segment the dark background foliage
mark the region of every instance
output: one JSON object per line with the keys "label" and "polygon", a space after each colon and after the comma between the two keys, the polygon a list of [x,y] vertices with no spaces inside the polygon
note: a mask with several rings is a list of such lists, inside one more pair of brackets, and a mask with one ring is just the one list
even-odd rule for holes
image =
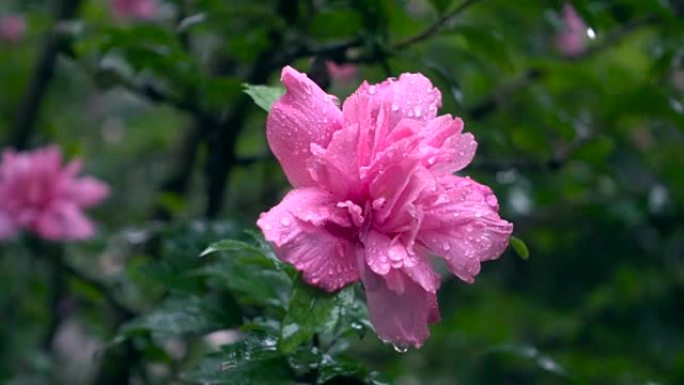
{"label": "dark background foliage", "polygon": [[[14,384],[169,384],[393,383],[404,384],[684,384],[684,66],[684,2],[677,0],[577,0],[572,2],[596,36],[580,56],[560,55],[553,38],[562,28],[562,1],[544,0],[335,0],[164,0],[156,21],[114,21],[104,0],[3,0],[0,12],[24,13],[29,27],[22,43],[0,43],[0,144],[25,149],[58,142],[69,156],[84,157],[87,171],[112,184],[112,198],[91,213],[102,229],[95,241],[55,246],[27,238],[0,245],[0,382]],[[526,242],[532,256],[525,261],[510,250],[498,261],[486,264],[475,285],[446,279],[439,294],[443,319],[423,348],[399,354],[369,333],[358,287],[328,297],[301,285],[292,270],[276,261],[269,249],[242,229],[253,229],[258,213],[275,204],[289,186],[263,139],[265,114],[244,91],[243,83],[277,85],[279,70],[288,63],[295,66],[342,99],[363,79],[375,82],[407,71],[424,73],[443,91],[444,111],[462,117],[479,142],[478,156],[465,173],[493,188],[501,200],[503,216],[516,224],[516,235]],[[358,64],[359,79],[346,83],[329,77],[324,61]],[[229,238],[242,240],[216,244],[214,253],[197,258],[210,243]]]}

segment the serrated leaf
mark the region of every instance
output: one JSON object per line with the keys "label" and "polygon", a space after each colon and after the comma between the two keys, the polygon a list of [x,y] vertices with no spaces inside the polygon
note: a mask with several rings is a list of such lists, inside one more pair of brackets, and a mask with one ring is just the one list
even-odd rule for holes
{"label": "serrated leaf", "polygon": [[245,88],[244,92],[250,96],[257,105],[266,111],[270,111],[272,104],[277,100],[284,94],[285,90],[282,86],[277,86],[251,85],[246,83],[243,85]]}
{"label": "serrated leaf", "polygon": [[352,285],[336,293],[327,293],[297,280],[288,307],[287,314],[282,322],[278,347],[280,351],[286,353],[291,352],[297,347],[308,340],[316,333],[333,330],[341,315],[345,313],[345,308],[350,307],[354,301],[354,293]]}
{"label": "serrated leaf", "polygon": [[529,255],[529,250],[527,246],[524,241],[519,238],[512,236],[510,241],[511,245],[520,258],[524,259],[525,260],[529,259],[530,253]]}

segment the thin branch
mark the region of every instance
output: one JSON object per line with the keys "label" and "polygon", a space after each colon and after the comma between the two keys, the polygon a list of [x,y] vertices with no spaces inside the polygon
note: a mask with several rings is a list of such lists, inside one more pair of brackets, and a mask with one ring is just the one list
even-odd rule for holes
{"label": "thin branch", "polygon": [[447,22],[458,16],[468,8],[481,0],[466,0],[455,8],[441,15],[434,23],[415,35],[393,44],[392,48],[396,50],[407,48],[409,46],[427,39],[431,37],[441,30]]}

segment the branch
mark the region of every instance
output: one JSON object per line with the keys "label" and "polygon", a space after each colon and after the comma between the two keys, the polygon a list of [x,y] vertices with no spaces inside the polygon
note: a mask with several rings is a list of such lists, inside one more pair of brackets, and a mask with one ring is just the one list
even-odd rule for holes
{"label": "branch", "polygon": [[58,55],[64,48],[62,38],[55,28],[61,21],[68,20],[75,16],[82,0],[60,0],[57,5],[54,14],[55,21],[45,37],[45,41],[36,66],[20,104],[10,138],[11,145],[20,151],[26,148],[31,137],[39,114],[38,112],[48,86],[54,76]]}
{"label": "branch", "polygon": [[481,0],[465,0],[465,1],[452,10],[443,14],[431,25],[422,31],[413,36],[407,38],[393,44],[391,48],[398,50],[406,48],[409,46],[427,39],[431,37],[442,29],[447,22],[459,15],[469,7]]}

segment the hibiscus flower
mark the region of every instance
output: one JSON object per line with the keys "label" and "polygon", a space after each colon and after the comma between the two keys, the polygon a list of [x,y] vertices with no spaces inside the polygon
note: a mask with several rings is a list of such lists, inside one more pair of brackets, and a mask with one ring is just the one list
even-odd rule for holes
{"label": "hibiscus flower", "polygon": [[83,209],[100,203],[109,193],[109,187],[99,180],[89,177],[76,177],[81,169],[81,162],[76,159],[63,167],[61,151],[57,146],[50,146],[30,152],[16,152],[12,150],[5,150],[0,163],[0,239],[12,238],[21,230],[26,230],[44,239],[51,240],[82,240],[92,237],[95,232],[95,225],[83,214]]}
{"label": "hibiscus flower", "polygon": [[279,258],[297,268],[307,283],[331,292],[361,280],[365,290],[371,320],[379,337],[398,346],[421,346],[429,335],[428,324],[440,319],[436,295],[441,279],[432,269],[430,257],[443,257],[453,275],[471,284],[479,272],[481,262],[499,257],[506,250],[513,225],[499,217],[497,200],[491,189],[469,178],[453,175],[470,163],[478,146],[472,134],[463,132],[463,120],[447,115],[436,116],[441,104],[441,93],[422,74],[408,74],[373,85],[365,83],[338,108],[335,97],[327,94],[304,74],[285,66],[280,77],[287,91],[271,108],[267,121],[267,140],[293,188],[276,207],[261,215],[257,223]]}

